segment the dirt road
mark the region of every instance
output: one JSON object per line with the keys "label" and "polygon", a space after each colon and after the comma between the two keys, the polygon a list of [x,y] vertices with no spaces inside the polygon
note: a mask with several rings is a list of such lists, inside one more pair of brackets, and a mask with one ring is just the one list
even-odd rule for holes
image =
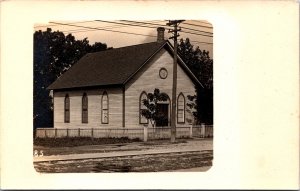
{"label": "dirt road", "polygon": [[35,150],[39,150],[43,149],[44,156],[34,158],[34,165],[37,171],[42,172],[145,172],[172,171],[181,170],[194,168],[203,171],[207,170],[212,165],[213,151],[212,139],[191,139],[187,140],[180,140],[179,142],[171,144],[169,141],[141,142],[124,144],[102,145],[71,147],[54,148],[34,147]]}

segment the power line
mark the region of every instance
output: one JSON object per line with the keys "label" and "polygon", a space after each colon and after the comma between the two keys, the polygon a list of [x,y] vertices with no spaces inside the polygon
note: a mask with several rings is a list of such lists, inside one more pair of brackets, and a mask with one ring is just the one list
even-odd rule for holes
{"label": "power line", "polygon": [[212,27],[211,27],[200,25],[187,23],[183,23],[183,24],[192,26],[201,27],[212,29],[214,28]]}
{"label": "power line", "polygon": [[[98,27],[97,29],[85,30],[79,30],[81,29],[77,30],[79,29],[70,30],[62,31],[63,32],[71,32],[75,33],[79,32],[92,31],[99,30]],[[110,25],[112,26],[102,27],[100,28],[103,29],[109,29],[120,28],[127,27],[123,25]]]}
{"label": "power line", "polygon": [[[132,23],[145,24],[154,26],[158,27],[162,25],[153,24],[153,23],[144,22],[130,21],[123,20],[123,21]],[[180,27],[180,28],[194,31],[199,32],[201,32],[209,34],[214,34],[211,32],[203,31],[189,28],[185,27]],[[184,22],[181,24],[186,24]],[[140,25],[136,25],[134,26],[138,26]],[[153,28],[155,27],[150,27]]]}
{"label": "power line", "polygon": [[[155,29],[158,27],[150,26],[145,26],[137,24],[133,24],[123,23],[111,21],[95,20],[97,21],[107,23],[120,24],[131,26],[141,27],[150,28],[155,28]],[[181,32],[185,33],[199,35],[203,36],[212,37],[214,36],[202,34],[198,33],[195,33],[184,31]],[[186,28],[184,29],[188,29],[190,28]],[[202,32],[204,31],[200,31],[198,32]]]}
{"label": "power line", "polygon": [[[84,28],[89,29],[106,31],[111,32],[115,32],[119,33],[135,35],[153,37],[157,37],[153,35],[139,34],[141,33],[126,32],[124,31],[110,30],[109,26],[108,28],[87,27],[89,26],[76,25],[68,23],[50,22],[56,25],[62,25],[76,27]],[[96,21],[103,22],[117,24],[120,26],[111,26],[111,28],[115,28],[122,27],[121,25],[133,26],[139,27],[152,28],[156,28],[158,27],[145,26],[138,24],[132,24],[124,23],[109,21],[102,21],[98,20]],[[189,34],[199,35],[203,36],[212,37],[214,36],[198,33],[196,33],[188,31],[181,31],[181,32]],[[184,29],[188,30],[192,30],[197,31],[197,30],[192,29],[184,27]],[[140,22],[138,23],[150,24],[152,23]],[[81,30],[82,31],[74,31],[74,33],[77,32],[85,32]],[[86,22],[93,22],[91,21],[83,21]],[[78,23],[84,23],[82,22],[75,22]],[[67,32],[69,31],[65,31],[63,32]],[[132,21],[135,22],[137,21]],[[199,32],[201,32],[200,30]]]}
{"label": "power line", "polygon": [[200,44],[212,44],[214,43],[207,42],[193,41],[190,40],[190,42],[193,42],[197,44],[197,43]]}
{"label": "power line", "polygon": [[[72,32],[72,34],[75,33],[85,32],[90,31],[96,31],[100,29],[85,29],[87,30],[81,29],[83,30],[76,30],[66,31],[62,31],[60,32],[67,33]],[[210,45],[214,44],[210,42],[206,42],[196,41],[190,40],[190,42],[194,42],[196,44],[212,44]],[[178,39],[177,41],[179,41]],[[154,39],[154,36],[153,37]]]}
{"label": "power line", "polygon": [[214,34],[211,32],[203,31],[189,28],[184,27],[180,27],[180,28],[194,31],[199,32],[210,34]]}
{"label": "power line", "polygon": [[191,34],[205,36],[210,37],[214,37],[213,36],[209,35],[207,35],[196,33],[191,32],[181,31],[183,33]]}
{"label": "power line", "polygon": [[[41,26],[43,25],[38,26],[34,26],[34,28],[42,27],[55,26],[62,25],[60,24],[54,24],[52,25],[47,25]],[[93,21],[83,21],[79,22],[75,22],[69,23],[67,24],[73,24],[82,23],[95,22]],[[51,21],[50,23],[52,23]]]}
{"label": "power line", "polygon": [[78,29],[80,30],[74,30],[66,31],[62,31],[60,32],[67,33],[72,33],[70,34],[76,33],[85,32],[92,31],[96,31],[100,29],[85,29],[87,30],[83,29],[82,30]]}
{"label": "power line", "polygon": [[76,25],[63,23],[53,22],[49,22],[51,23],[58,24],[62,25],[71,26],[82,28],[93,29],[105,31],[112,32],[114,32],[126,34],[137,35],[142,36],[155,37],[156,39],[156,36],[152,35],[148,35],[144,34],[136,33],[129,32],[119,31],[114,30],[106,29],[91,27]]}
{"label": "power line", "polygon": [[161,26],[166,24],[164,23],[165,24],[160,24],[161,22],[165,22],[163,21],[156,21],[148,22],[134,21],[124,20],[120,20],[120,21],[132,23],[144,24],[148,25]]}
{"label": "power line", "polygon": [[156,30],[157,26],[146,26],[138,24],[135,24],[123,23],[111,21],[95,20],[97,21],[106,23],[110,23],[124,25],[138,27],[151,28],[155,28]]}
{"label": "power line", "polygon": [[151,25],[157,28],[158,27],[166,27],[165,24],[166,23],[160,23],[165,21],[153,22],[146,22],[134,21],[122,20],[123,22],[127,22],[132,23],[144,25]]}
{"label": "power line", "polygon": [[211,25],[209,22],[196,20],[191,20],[194,22],[196,22],[204,24]]}

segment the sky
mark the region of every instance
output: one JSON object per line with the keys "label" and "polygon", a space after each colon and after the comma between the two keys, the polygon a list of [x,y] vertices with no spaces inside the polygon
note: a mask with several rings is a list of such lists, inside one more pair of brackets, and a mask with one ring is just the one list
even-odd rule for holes
{"label": "sky", "polygon": [[[154,20],[136,21],[128,20],[124,21],[112,20],[91,20],[89,21],[54,21],[47,23],[39,23],[35,24],[34,29],[35,31],[40,30],[44,31],[47,28],[51,28],[55,31],[59,30],[65,34],[71,33],[78,41],[87,37],[91,45],[96,42],[106,43],[108,47],[116,48],[138,44],[156,41],[157,37],[157,27],[165,27],[165,40],[172,36],[172,34],[168,33],[168,29],[172,29],[172,27],[167,26],[168,20]],[[186,20],[179,24],[180,30],[178,39],[184,39],[189,38],[194,47],[198,46],[202,50],[209,51],[211,59],[213,56],[213,26],[205,20]],[[173,39],[168,39],[172,42],[173,42]]]}

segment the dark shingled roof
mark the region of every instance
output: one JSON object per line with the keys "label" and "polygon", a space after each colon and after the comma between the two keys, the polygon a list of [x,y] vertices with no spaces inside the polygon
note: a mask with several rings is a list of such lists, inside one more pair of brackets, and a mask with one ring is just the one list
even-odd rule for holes
{"label": "dark shingled roof", "polygon": [[48,87],[47,89],[64,89],[68,88],[89,87],[93,86],[116,85],[121,85],[126,83],[128,79],[134,75],[149,59],[165,45],[168,43],[165,41],[160,43],[156,42],[142,44],[119,48],[103,51],[93,53],[89,53],[84,56],[67,71]]}

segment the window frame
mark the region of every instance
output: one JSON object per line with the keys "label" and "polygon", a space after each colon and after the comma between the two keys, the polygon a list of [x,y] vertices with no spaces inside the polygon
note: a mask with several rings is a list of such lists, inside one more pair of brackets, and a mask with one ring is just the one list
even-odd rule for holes
{"label": "window frame", "polygon": [[[143,95],[147,96],[145,97],[148,98],[148,96],[146,92],[144,91],[140,94],[139,101],[139,124],[149,124],[149,120],[148,119],[144,117],[142,116],[142,112],[140,111],[144,110],[142,108],[142,103],[143,105],[142,100]],[[145,118],[145,120],[148,122],[143,122],[142,119],[144,118]]]}
{"label": "window frame", "polygon": [[[88,123],[88,97],[86,93],[84,93],[82,97],[82,123]],[[86,108],[84,107],[85,105],[86,107]]]}
{"label": "window frame", "polygon": [[[64,104],[64,123],[70,123],[70,99],[68,94],[65,95]],[[67,104],[68,102],[68,106],[67,108]],[[68,116],[67,118],[67,114],[68,112]]]}
{"label": "window frame", "polygon": [[[181,124],[184,123],[185,123],[185,97],[183,93],[182,92],[180,93],[179,94],[177,98],[177,123]],[[183,99],[183,108],[179,108],[179,100],[181,96]],[[182,111],[182,118],[180,118],[179,113],[179,111]]]}
{"label": "window frame", "polygon": [[[101,124],[109,124],[109,97],[107,91],[105,91],[102,93],[101,102]],[[108,108],[104,109],[103,104],[104,106],[103,101],[104,96],[106,96],[107,100],[107,107]],[[107,111],[107,121],[104,121],[103,112],[103,111]]]}

